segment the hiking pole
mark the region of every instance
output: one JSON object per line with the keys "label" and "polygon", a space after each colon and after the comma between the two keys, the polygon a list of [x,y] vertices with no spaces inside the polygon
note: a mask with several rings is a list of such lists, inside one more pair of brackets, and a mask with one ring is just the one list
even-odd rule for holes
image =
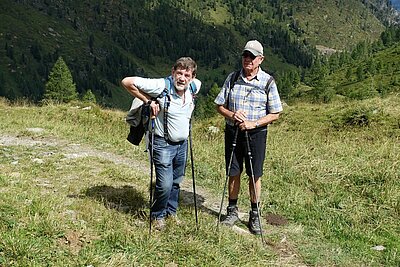
{"label": "hiking pole", "polygon": [[195,185],[194,166],[193,152],[192,141],[192,125],[190,121],[189,130],[189,135],[190,151],[191,163],[191,167],[193,186],[193,191],[194,201],[195,213],[196,225],[196,229],[198,229],[198,220],[197,205],[197,201]]}
{"label": "hiking pole", "polygon": [[149,235],[151,235],[151,224],[152,222],[151,213],[153,198],[153,167],[154,163],[153,159],[154,147],[154,127],[155,121],[154,123],[155,117],[156,116],[152,116],[151,119],[151,141],[150,160],[150,183],[149,187],[150,192],[149,203],[149,210],[150,214],[149,219]]}
{"label": "hiking pole", "polygon": [[261,224],[260,212],[259,201],[256,189],[254,172],[253,168],[252,159],[252,155],[251,151],[249,138],[248,131],[245,131],[245,135],[248,153],[249,158],[249,162],[253,185],[253,188],[256,199],[257,212],[257,216],[260,224],[260,229],[262,242],[265,244],[265,241],[263,235],[262,222]]}
{"label": "hiking pole", "polygon": [[230,156],[230,158],[227,170],[226,171],[226,177],[222,195],[219,213],[218,217],[217,228],[219,228],[219,222],[220,224],[222,210],[223,204],[224,199],[227,185],[230,171],[232,163],[234,152],[236,147],[237,139],[239,128],[238,126],[235,126],[235,130],[234,137],[232,143],[232,150]]}

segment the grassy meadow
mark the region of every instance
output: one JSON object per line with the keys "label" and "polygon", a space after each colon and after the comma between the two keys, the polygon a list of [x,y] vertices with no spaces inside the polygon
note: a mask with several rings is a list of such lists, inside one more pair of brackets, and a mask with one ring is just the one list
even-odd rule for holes
{"label": "grassy meadow", "polygon": [[[0,266],[400,266],[400,119],[399,94],[386,97],[359,101],[339,101],[329,104],[296,103],[286,107],[280,119],[269,128],[268,144],[261,206],[265,243],[258,237],[221,226],[216,230],[218,214],[205,204],[207,199],[219,206],[225,179],[223,156],[223,119],[219,117],[205,120],[195,119],[193,127],[193,142],[196,184],[199,196],[199,229],[195,223],[193,203],[185,202],[180,206],[179,217],[182,222],[178,227],[169,221],[167,231],[148,233],[148,200],[149,166],[143,143],[138,148],[126,142],[128,127],[124,121],[125,111],[106,110],[84,104],[35,106],[26,103],[12,104],[0,99]],[[249,206],[247,183],[244,179],[239,201],[240,212],[248,213]],[[266,214],[277,214],[287,219],[287,223],[280,226],[268,224]],[[192,179],[189,163],[186,180]],[[218,127],[218,132],[210,131],[211,126]],[[191,195],[188,191],[183,190],[182,195]]]}

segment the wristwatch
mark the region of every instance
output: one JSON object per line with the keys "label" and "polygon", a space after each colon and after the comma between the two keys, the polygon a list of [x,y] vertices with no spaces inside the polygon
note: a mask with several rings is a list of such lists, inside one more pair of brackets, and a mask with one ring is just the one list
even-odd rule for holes
{"label": "wristwatch", "polygon": [[152,102],[152,100],[149,100],[145,103],[148,105],[150,105]]}
{"label": "wristwatch", "polygon": [[259,122],[257,120],[255,123],[255,128],[258,128],[259,126]]}

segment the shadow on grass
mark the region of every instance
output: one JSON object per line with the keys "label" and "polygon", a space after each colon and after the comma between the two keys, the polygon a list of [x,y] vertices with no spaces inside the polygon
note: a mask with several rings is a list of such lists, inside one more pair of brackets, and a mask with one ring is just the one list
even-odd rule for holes
{"label": "shadow on grass", "polygon": [[[196,201],[198,210],[202,210],[202,211],[214,216],[218,218],[219,213],[215,211],[204,205],[205,200],[203,196],[196,193]],[[181,189],[180,194],[181,203],[186,206],[191,206],[193,209],[194,207],[194,197],[193,192],[187,191]]]}
{"label": "shadow on grass", "polygon": [[[103,203],[108,208],[116,209],[121,212],[128,213],[134,215],[139,215],[140,217],[147,216],[148,210],[148,197],[131,186],[125,186],[118,188],[107,185],[100,185],[88,188],[83,193],[85,197],[89,197]],[[194,208],[194,196],[192,192],[181,190],[180,193],[180,204]],[[215,211],[204,205],[204,198],[202,195],[196,194],[196,201],[198,210],[201,210],[208,213],[218,218],[218,212]],[[69,196],[73,198],[78,196]],[[154,194],[154,187],[153,192]]]}
{"label": "shadow on grass", "polygon": [[140,192],[131,186],[124,186],[118,188],[106,185],[101,185],[88,188],[84,191],[84,195],[91,198],[103,203],[107,208],[111,208],[126,213],[142,216],[144,215],[148,206],[148,198],[144,196],[142,192]]}

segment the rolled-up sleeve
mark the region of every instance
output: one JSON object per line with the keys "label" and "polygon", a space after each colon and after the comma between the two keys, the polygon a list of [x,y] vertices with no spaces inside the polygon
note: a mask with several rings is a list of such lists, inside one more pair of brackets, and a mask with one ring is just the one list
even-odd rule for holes
{"label": "rolled-up sleeve", "polygon": [[223,86],[220,91],[216,98],[215,97],[214,103],[217,105],[224,105],[226,104],[228,95],[227,96],[227,91],[229,87],[230,78],[232,74],[230,74],[226,79]]}
{"label": "rolled-up sleeve", "polygon": [[283,111],[283,109],[281,101],[276,84],[277,83],[273,82],[270,87],[268,94],[267,109],[269,114],[270,113],[279,113]]}
{"label": "rolled-up sleeve", "polygon": [[161,78],[155,78],[157,79],[149,78],[136,77],[135,80],[135,86],[140,90],[148,94],[153,97],[156,97],[164,90],[165,86],[165,79]]}

